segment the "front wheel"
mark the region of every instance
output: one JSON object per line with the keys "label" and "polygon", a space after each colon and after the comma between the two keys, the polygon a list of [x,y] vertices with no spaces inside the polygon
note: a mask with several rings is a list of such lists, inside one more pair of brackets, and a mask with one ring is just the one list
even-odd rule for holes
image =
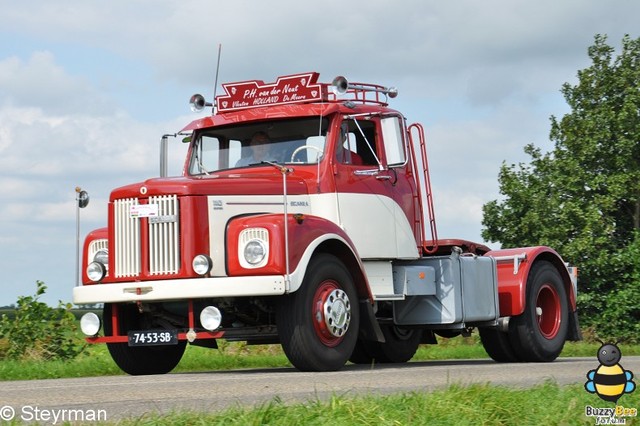
{"label": "front wheel", "polygon": [[568,333],[568,302],[562,278],[559,272],[550,262],[541,261],[534,264],[530,272],[527,284],[525,309],[522,314],[512,319],[509,328],[509,334],[511,345],[519,361],[540,362],[549,362],[557,358],[562,350]]}
{"label": "front wheel", "polygon": [[[186,342],[182,341],[175,345],[159,346],[138,346],[132,347],[125,343],[106,343],[112,358],[118,367],[129,375],[137,375],[165,374],[174,369],[182,358],[186,347]],[[136,309],[135,305],[118,305],[118,315],[119,331],[121,335],[126,335],[129,330],[142,329],[141,318]],[[111,317],[112,309],[112,304],[105,304],[103,309],[104,327],[105,335],[112,335]]]}
{"label": "front wheel", "polygon": [[344,265],[334,256],[327,254],[317,254],[310,262],[300,289],[293,293],[282,297],[278,307],[276,320],[282,347],[290,362],[298,369],[304,371],[333,371],[342,368],[354,350],[358,334],[359,322],[358,300],[351,275]]}

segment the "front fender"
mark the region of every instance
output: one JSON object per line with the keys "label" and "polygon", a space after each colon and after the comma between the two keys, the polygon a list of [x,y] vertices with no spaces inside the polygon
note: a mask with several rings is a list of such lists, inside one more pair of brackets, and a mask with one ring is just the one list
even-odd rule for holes
{"label": "front fender", "polygon": [[89,257],[91,252],[95,250],[92,246],[92,243],[102,240],[107,241],[108,235],[108,230],[105,226],[104,228],[95,229],[86,235],[83,246],[82,258],[82,262],[80,267],[81,271],[81,280],[83,284],[93,284],[88,278],[86,274],[86,267],[90,262]]}
{"label": "front fender", "polygon": [[[227,271],[229,276],[251,275],[286,274],[284,235],[284,216],[280,214],[261,214],[235,218],[229,222],[227,232]],[[346,252],[359,267],[362,275],[364,270],[355,247],[348,235],[336,224],[323,218],[309,215],[287,215],[289,249],[288,251],[290,282],[286,292],[295,292],[302,283],[307,266],[313,255],[320,246],[325,246],[331,241],[343,247]],[[238,258],[239,254],[238,239],[239,233],[248,228],[262,228],[267,229],[269,236],[269,259],[264,267],[252,269],[243,268]],[[364,287],[368,289],[368,284],[365,280]]]}
{"label": "front fender", "polygon": [[500,312],[500,316],[515,316],[523,314],[526,302],[526,289],[527,279],[532,266],[536,261],[543,260],[551,262],[561,275],[572,313],[576,310],[576,296],[570,273],[560,255],[551,248],[543,246],[495,250],[487,252],[484,256],[490,256],[497,259],[497,274]]}

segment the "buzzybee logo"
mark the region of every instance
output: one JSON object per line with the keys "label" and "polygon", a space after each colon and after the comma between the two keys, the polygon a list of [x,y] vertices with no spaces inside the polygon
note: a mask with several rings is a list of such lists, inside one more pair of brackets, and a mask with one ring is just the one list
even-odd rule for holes
{"label": "buzzybee logo", "polygon": [[598,369],[590,370],[587,374],[588,381],[584,384],[587,392],[596,394],[605,401],[616,403],[623,394],[633,392],[636,386],[633,380],[633,372],[626,370],[619,364],[622,356],[620,349],[616,344],[610,343],[604,343],[598,350],[597,358],[600,363]]}

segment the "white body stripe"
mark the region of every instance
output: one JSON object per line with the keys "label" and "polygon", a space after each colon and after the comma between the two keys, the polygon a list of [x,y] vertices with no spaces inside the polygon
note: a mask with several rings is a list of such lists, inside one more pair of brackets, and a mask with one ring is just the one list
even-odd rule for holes
{"label": "white body stripe", "polygon": [[[289,214],[301,213],[321,217],[339,225],[352,240],[361,259],[378,259],[382,258],[395,259],[418,259],[417,245],[409,222],[398,204],[390,197],[374,194],[339,193],[337,198],[335,194],[296,195],[287,197]],[[214,263],[212,276],[225,276],[225,229],[228,222],[232,217],[254,213],[283,213],[283,197],[278,195],[267,196],[208,196],[209,226],[210,255]]]}

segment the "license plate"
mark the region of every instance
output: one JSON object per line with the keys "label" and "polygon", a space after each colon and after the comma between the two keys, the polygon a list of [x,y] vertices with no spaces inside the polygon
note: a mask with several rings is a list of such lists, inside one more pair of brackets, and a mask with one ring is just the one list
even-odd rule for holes
{"label": "license plate", "polygon": [[128,331],[128,346],[148,346],[171,345],[178,344],[177,330],[147,330],[143,331]]}

